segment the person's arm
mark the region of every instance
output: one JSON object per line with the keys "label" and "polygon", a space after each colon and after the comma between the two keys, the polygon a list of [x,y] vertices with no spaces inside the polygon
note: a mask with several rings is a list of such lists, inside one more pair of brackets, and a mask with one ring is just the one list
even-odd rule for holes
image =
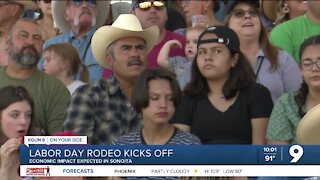
{"label": "person's arm", "polygon": [[302,83],[302,74],[300,69],[297,63],[296,63],[291,55],[284,51],[279,51],[279,62],[281,70],[282,80],[284,87],[284,92],[286,93],[295,91],[299,89]]}
{"label": "person's arm", "polygon": [[266,136],[267,140],[267,144],[290,144],[294,137],[295,132],[292,129],[292,124],[291,124],[288,116],[289,114],[287,113],[294,113],[289,111],[286,107],[289,106],[293,106],[289,101],[289,94],[283,94],[277,101],[272,111],[272,113],[269,121],[268,124]]}
{"label": "person's arm", "polygon": [[182,48],[182,44],[177,40],[173,39],[175,40],[170,40],[165,43],[161,49],[159,53],[157,58],[157,62],[159,65],[159,66],[167,69],[169,68],[169,64],[168,60],[171,47],[176,46],[180,47],[181,48]]}
{"label": "person's arm", "polygon": [[184,131],[189,132],[191,131],[191,127],[193,114],[193,108],[195,101],[194,99],[190,97],[185,96],[181,98],[183,99],[182,100],[179,106],[176,108],[175,113],[170,122],[172,125]]}
{"label": "person's arm", "polygon": [[266,144],[266,134],[268,121],[271,113],[272,112],[273,104],[272,100],[271,95],[267,88],[259,84],[256,84],[252,90],[250,91],[249,104],[251,121],[252,133],[252,144]]}
{"label": "person's arm", "polygon": [[176,124],[171,124],[176,127],[177,127],[177,128],[187,132],[190,132],[191,130],[191,126],[188,125],[175,123]]}
{"label": "person's arm", "polygon": [[274,145],[287,145],[291,144],[291,141],[279,141],[271,140],[267,140],[267,144]]}
{"label": "person's arm", "polygon": [[[294,39],[291,35],[291,30],[288,24],[280,24],[278,25],[272,29],[272,30],[269,37],[270,42],[275,46],[283,50],[284,50],[293,56],[294,56],[294,47],[293,39]],[[296,62],[298,62],[297,59]]]}
{"label": "person's arm", "polygon": [[256,118],[251,120],[252,130],[252,144],[266,144],[266,138],[265,138],[267,126],[269,118]]}
{"label": "person's arm", "polygon": [[46,135],[52,135],[63,130],[64,114],[69,102],[70,98],[70,93],[66,87],[61,82],[57,82],[51,81],[51,83],[56,83],[54,87],[53,85],[52,88],[50,92],[48,93],[46,102],[45,107],[44,106],[46,112],[45,117],[46,118],[45,123],[46,128],[45,126]]}

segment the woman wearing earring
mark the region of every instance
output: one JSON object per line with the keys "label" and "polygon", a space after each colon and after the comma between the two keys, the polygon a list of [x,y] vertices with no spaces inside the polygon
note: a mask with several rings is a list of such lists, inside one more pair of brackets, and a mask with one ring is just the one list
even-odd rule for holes
{"label": "woman wearing earring", "polygon": [[225,20],[227,26],[236,32],[240,40],[240,48],[251,65],[255,73],[256,81],[268,88],[272,96],[273,102],[274,102],[284,93],[296,91],[300,86],[302,82],[302,78],[297,65],[291,55],[272,46],[269,41],[267,33],[261,22],[259,10],[259,1],[254,1],[242,0],[240,1],[235,1],[231,6]]}
{"label": "woman wearing earring", "polygon": [[264,87],[254,82],[254,74],[250,65],[243,54],[240,50],[240,42],[235,32],[227,27],[223,26],[213,26],[208,28],[200,35],[197,46],[197,55],[192,65],[192,76],[191,81],[186,87],[182,101],[175,114],[171,122],[177,127],[190,132],[198,136],[201,140],[203,144],[265,144],[265,135],[267,124],[273,105],[269,91]]}
{"label": "woman wearing earring", "polygon": [[273,26],[275,26],[281,23],[294,18],[302,15],[306,13],[307,9],[306,1],[298,0],[282,0],[276,1],[264,0],[262,1],[261,2],[261,8],[264,14],[269,20],[273,22]]}
{"label": "woman wearing earring", "polygon": [[31,128],[33,124],[34,118],[33,107],[34,109],[33,101],[28,93],[24,87],[20,86],[7,86],[0,89],[0,141],[1,145],[0,152],[0,174],[1,180],[15,180],[22,179],[19,175],[18,169],[20,164],[19,155],[19,148],[23,138],[26,135],[30,135]]}

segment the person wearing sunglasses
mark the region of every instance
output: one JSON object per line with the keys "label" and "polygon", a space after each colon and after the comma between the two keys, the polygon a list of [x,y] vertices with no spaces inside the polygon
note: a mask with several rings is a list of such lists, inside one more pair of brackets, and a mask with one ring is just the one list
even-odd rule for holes
{"label": "person wearing sunglasses", "polygon": [[[57,27],[63,34],[59,35],[47,40],[42,48],[45,49],[51,45],[59,43],[68,43],[73,45],[78,51],[83,64],[84,64],[88,67],[90,75],[89,78],[90,82],[94,82],[100,79],[103,71],[103,67],[99,65],[96,59],[94,58],[90,44],[91,44],[91,39],[96,29],[104,24],[109,13],[110,1],[104,0],[72,0],[66,1],[54,0],[50,3],[52,3],[52,12],[54,21]],[[38,65],[38,68],[43,69],[44,58],[43,55]],[[80,73],[75,76],[76,81],[80,79]]]}
{"label": "person wearing sunglasses", "polygon": [[160,33],[157,43],[149,54],[148,53],[149,62],[148,66],[151,68],[159,67],[157,60],[158,55],[160,50],[167,41],[174,39],[178,40],[182,44],[183,48],[171,48],[169,55],[169,57],[177,56],[181,56],[185,57],[184,49],[186,41],[184,37],[170,31],[166,30],[165,25],[167,20],[168,20],[166,4],[165,1],[154,1],[136,0],[132,1],[133,14],[137,16],[143,27],[145,29],[155,25],[159,27]]}
{"label": "person wearing sunglasses", "polygon": [[291,55],[272,46],[268,39],[267,31],[262,24],[260,17],[259,2],[257,1],[240,0],[233,3],[228,11],[225,21],[227,26],[235,31],[239,37],[240,41],[240,49],[245,54],[255,73],[255,80],[269,89],[272,97],[274,103],[283,93],[292,92],[298,90],[302,82],[302,78],[297,65]]}
{"label": "person wearing sunglasses", "polygon": [[38,16],[37,22],[40,26],[42,30],[42,36],[44,41],[45,41],[59,34],[59,29],[54,27],[54,23],[52,15],[51,0],[37,0],[37,4],[40,9],[41,12],[39,18]]}
{"label": "person wearing sunglasses", "polygon": [[19,18],[24,14],[25,10],[30,9],[37,9],[37,6],[33,1],[29,0],[22,0],[24,1],[18,0],[11,0],[3,1],[4,0],[0,1],[0,31],[5,32],[3,33],[8,34],[12,27]]}

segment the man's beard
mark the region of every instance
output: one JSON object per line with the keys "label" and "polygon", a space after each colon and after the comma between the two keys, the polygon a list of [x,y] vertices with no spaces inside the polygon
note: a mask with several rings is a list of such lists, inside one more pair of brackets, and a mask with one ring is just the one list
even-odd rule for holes
{"label": "man's beard", "polygon": [[39,60],[40,56],[37,52],[34,46],[32,45],[27,46],[23,47],[20,51],[18,51],[14,48],[12,42],[9,46],[8,50],[9,52],[9,56],[15,63],[20,65],[23,68],[30,68],[36,66]]}
{"label": "man's beard", "polygon": [[81,10],[75,17],[73,23],[76,27],[77,26],[80,24],[80,16],[86,13],[90,15],[91,17],[91,27],[95,26],[96,24],[96,17],[93,15],[92,14],[89,10],[85,10],[81,9]]}

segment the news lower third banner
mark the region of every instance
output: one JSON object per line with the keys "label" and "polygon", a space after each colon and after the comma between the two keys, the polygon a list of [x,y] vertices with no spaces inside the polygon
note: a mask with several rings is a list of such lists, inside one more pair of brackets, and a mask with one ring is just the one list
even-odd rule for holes
{"label": "news lower third banner", "polygon": [[24,139],[25,144],[20,146],[20,176],[84,176],[88,177],[101,176],[119,176],[123,177],[136,176],[216,176],[314,176],[320,176],[320,146],[311,146],[293,145],[283,146],[279,145],[273,146],[268,145],[264,146],[244,145],[193,145],[187,146],[183,145],[167,146],[127,145],[123,146],[113,145],[88,145],[86,137],[80,136],[42,136],[38,137],[30,136]]}

